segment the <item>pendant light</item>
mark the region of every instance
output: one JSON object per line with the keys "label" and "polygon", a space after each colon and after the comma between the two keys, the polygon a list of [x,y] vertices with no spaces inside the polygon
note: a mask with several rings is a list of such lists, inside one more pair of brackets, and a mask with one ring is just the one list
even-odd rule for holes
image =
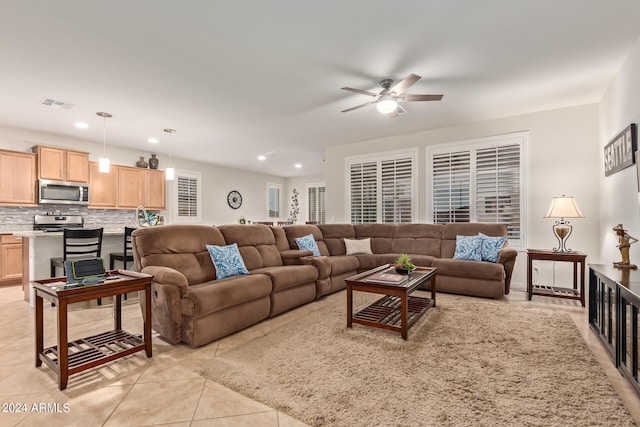
{"label": "pendant light", "polygon": [[110,162],[106,155],[106,118],[111,118],[112,116],[111,114],[104,112],[97,112],[96,115],[103,117],[103,156],[99,160],[99,173],[109,173],[110,167]]}
{"label": "pendant light", "polygon": [[170,154],[169,163],[169,168],[168,166],[165,170],[166,181],[167,180],[171,181],[174,180],[174,173],[175,175],[174,169],[172,166],[172,152],[171,135],[177,131],[174,129],[164,129],[164,132],[167,132],[169,135],[169,150]]}

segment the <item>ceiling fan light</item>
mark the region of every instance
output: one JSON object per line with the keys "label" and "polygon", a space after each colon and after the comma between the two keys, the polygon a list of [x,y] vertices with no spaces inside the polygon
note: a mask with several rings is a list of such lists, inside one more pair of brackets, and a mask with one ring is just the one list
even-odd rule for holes
{"label": "ceiling fan light", "polygon": [[398,105],[397,101],[394,99],[390,97],[386,97],[382,99],[376,104],[376,106],[377,110],[381,113],[383,114],[387,114],[391,113],[397,109]]}

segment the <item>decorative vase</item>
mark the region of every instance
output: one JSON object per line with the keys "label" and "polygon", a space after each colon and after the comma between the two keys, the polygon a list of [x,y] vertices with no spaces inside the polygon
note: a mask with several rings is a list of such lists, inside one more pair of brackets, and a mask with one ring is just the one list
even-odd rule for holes
{"label": "decorative vase", "polygon": [[147,168],[148,164],[144,159],[144,157],[142,156],[140,156],[140,160],[134,164],[137,166],[135,167],[143,168]]}
{"label": "decorative vase", "polygon": [[158,168],[159,160],[156,156],[156,154],[151,154],[151,158],[149,160],[149,168],[154,170]]}

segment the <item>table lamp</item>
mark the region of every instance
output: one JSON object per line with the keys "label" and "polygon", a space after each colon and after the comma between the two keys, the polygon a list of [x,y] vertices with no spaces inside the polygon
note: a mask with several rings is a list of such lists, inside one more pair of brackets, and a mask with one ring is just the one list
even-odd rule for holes
{"label": "table lamp", "polygon": [[545,218],[559,218],[553,226],[553,230],[558,242],[558,247],[553,249],[553,252],[562,253],[569,253],[574,252],[570,249],[567,249],[566,242],[572,231],[572,227],[569,222],[564,219],[567,218],[585,218],[573,196],[567,196],[563,195],[560,197],[554,197],[548,211],[544,217]]}

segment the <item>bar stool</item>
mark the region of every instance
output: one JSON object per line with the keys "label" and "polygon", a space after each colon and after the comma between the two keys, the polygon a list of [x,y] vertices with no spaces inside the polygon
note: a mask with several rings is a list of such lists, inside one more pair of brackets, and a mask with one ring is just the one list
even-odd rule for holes
{"label": "bar stool", "polygon": [[64,261],[69,259],[100,258],[102,246],[103,228],[91,229],[69,229],[65,228],[63,231],[63,257],[58,257],[50,258],[51,277],[56,277],[56,267],[61,267],[65,275]]}
{"label": "bar stool", "polygon": [[123,262],[125,271],[127,268],[127,262],[133,262],[132,248],[132,244],[131,233],[137,228],[129,227],[125,227],[124,239],[123,252],[115,252],[110,254],[110,270],[114,270],[114,265],[115,261],[119,261]]}

